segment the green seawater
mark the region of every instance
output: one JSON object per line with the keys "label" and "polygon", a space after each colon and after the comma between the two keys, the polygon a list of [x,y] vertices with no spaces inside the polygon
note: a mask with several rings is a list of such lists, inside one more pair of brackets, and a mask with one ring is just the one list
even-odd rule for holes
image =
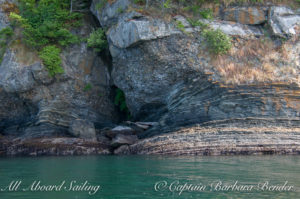
{"label": "green seawater", "polygon": [[[49,157],[27,158],[0,158],[0,199],[98,199],[157,199],[180,198],[187,199],[192,198],[247,199],[258,199],[262,198],[271,199],[300,199],[300,156],[232,156],[210,157],[182,157],[148,156],[86,156],[82,157]],[[65,182],[58,191],[45,191],[31,190],[31,184],[40,181],[39,186],[60,185]],[[221,190],[221,182],[224,188],[235,186],[254,187],[250,190]],[[84,190],[80,190],[80,185],[84,186],[85,181],[88,188],[100,186],[99,190],[94,194]],[[22,182],[16,190],[9,190],[9,185],[14,182]],[[285,189],[290,186],[290,190],[267,190],[276,187],[282,187],[285,183]],[[269,183],[263,190],[262,187],[264,183]],[[70,187],[77,190],[69,191]],[[194,187],[198,186],[198,190]]]}

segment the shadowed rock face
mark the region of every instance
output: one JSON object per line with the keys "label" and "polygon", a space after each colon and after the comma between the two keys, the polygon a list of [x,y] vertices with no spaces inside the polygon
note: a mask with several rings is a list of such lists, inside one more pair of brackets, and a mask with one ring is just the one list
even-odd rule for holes
{"label": "shadowed rock face", "polygon": [[121,10],[123,11],[127,10],[130,4],[130,1],[128,0],[119,0],[115,1],[112,3],[109,2],[109,3],[104,4],[102,8],[98,8],[100,7],[97,5],[101,5],[104,3],[100,0],[93,0],[91,6],[91,11],[92,11],[99,21],[102,27],[109,27],[113,25],[118,22],[120,16],[121,17],[122,17],[123,13],[119,11]]}
{"label": "shadowed rock face", "polygon": [[[64,74],[53,77],[49,76],[48,72],[39,59],[36,53],[29,49],[21,43],[15,43],[7,49],[0,67],[0,128],[1,132],[8,135],[15,134],[20,134],[26,137],[59,136],[67,134],[70,123],[74,120],[79,119],[87,120],[94,124],[96,128],[100,128],[111,125],[118,120],[114,105],[111,99],[110,92],[110,75],[106,64],[103,63],[101,59],[92,49],[88,49],[86,43],[77,44],[64,49],[61,55]],[[95,26],[92,16],[86,16],[82,27],[72,31],[81,37],[87,37]]]}

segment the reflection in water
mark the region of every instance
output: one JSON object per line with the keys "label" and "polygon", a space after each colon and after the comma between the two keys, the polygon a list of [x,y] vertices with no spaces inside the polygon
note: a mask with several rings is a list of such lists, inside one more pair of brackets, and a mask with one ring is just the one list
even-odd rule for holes
{"label": "reflection in water", "polygon": [[[86,192],[23,192],[20,190],[17,192],[0,192],[0,199],[16,199],[20,198],[41,199],[70,198],[87,199],[91,198],[104,199],[116,199],[147,198],[151,199],[168,198],[253,198],[274,198],[278,199],[283,198],[299,198],[300,192],[295,191],[289,192],[257,191],[258,190],[246,191],[210,191],[209,188],[211,183],[215,184],[221,181],[223,184],[232,185],[237,181],[239,185],[255,185],[268,181],[271,185],[282,184],[287,180],[289,185],[294,185],[299,191],[300,185],[300,156],[239,156],[207,157],[172,157],[150,156],[90,156],[88,157],[52,157],[30,158],[4,158],[0,159],[0,188],[7,186],[11,181],[18,180],[22,180],[22,186],[27,187],[35,181],[41,181],[41,184],[61,184],[62,181],[66,181],[67,186],[71,181],[76,181],[76,184],[81,185],[86,181],[92,185],[101,185],[101,188],[96,195],[90,195]],[[207,186],[206,191],[202,192],[192,191],[194,192],[182,191],[180,196],[179,192],[180,185],[186,184],[203,185]],[[155,184],[158,182],[167,183],[166,187],[158,191],[155,191]],[[168,190],[173,182],[173,192]]]}

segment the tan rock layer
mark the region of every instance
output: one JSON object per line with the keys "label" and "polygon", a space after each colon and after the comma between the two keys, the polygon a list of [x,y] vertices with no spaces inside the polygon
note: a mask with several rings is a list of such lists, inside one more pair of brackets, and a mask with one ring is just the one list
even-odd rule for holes
{"label": "tan rock layer", "polygon": [[192,127],[180,130],[174,133],[157,136],[142,140],[134,145],[130,146],[130,152],[136,154],[147,154],[192,155],[234,155],[267,154],[300,154],[300,128],[264,127],[256,127],[254,126],[250,128],[234,127]]}

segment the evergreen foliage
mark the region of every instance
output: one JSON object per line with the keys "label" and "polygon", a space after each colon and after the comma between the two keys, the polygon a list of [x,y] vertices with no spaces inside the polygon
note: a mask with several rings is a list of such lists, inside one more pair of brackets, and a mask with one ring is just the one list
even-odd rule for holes
{"label": "evergreen foliage", "polygon": [[203,35],[205,38],[208,44],[209,48],[212,53],[219,54],[224,54],[228,52],[231,49],[232,45],[230,36],[229,36],[224,33],[219,29],[215,30],[207,29],[203,31]]}
{"label": "evergreen foliage", "polygon": [[[23,0],[19,2],[19,7],[20,13],[10,12],[10,18],[14,25],[22,28],[22,35],[20,39],[28,46],[40,52],[39,54],[48,70],[50,75],[60,74],[63,70],[61,67],[61,58],[57,52],[60,52],[59,48],[64,47],[79,42],[78,38],[70,32],[70,29],[80,25],[81,14],[74,12],[70,12],[70,0]],[[54,50],[54,52],[50,52],[49,50]],[[47,58],[48,54],[50,57]]]}
{"label": "evergreen foliage", "polygon": [[60,48],[59,48],[54,45],[50,45],[45,47],[44,47],[39,54],[40,58],[42,59],[45,66],[48,69],[50,76],[54,76],[57,74],[61,74],[64,72],[62,66],[61,68],[61,63],[62,63],[60,55],[61,51]]}
{"label": "evergreen foliage", "polygon": [[108,46],[107,39],[106,41],[105,31],[103,29],[99,28],[99,29],[93,31],[90,35],[87,41],[88,45],[88,47],[95,48],[93,49],[97,52],[100,52],[107,48]]}

